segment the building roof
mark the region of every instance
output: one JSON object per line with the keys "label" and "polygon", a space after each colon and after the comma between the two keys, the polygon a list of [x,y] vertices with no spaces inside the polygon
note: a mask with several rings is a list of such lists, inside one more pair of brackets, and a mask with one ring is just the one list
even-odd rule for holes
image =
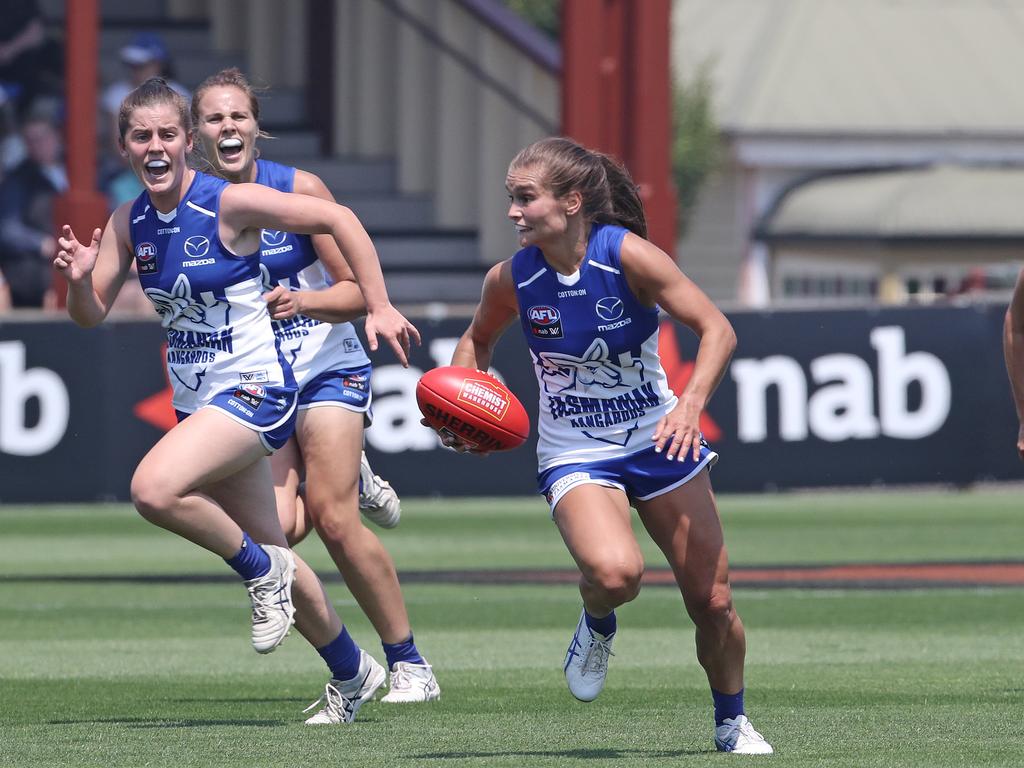
{"label": "building roof", "polygon": [[770,242],[826,241],[833,242],[869,241],[873,242],[910,243],[962,241],[997,243],[1024,243],[1024,219],[1021,215],[1020,202],[1024,197],[1024,169],[937,166],[890,171],[842,174],[815,178],[793,187],[764,218],[758,228],[757,237]]}
{"label": "building roof", "polygon": [[703,63],[711,68],[717,121],[726,132],[740,134],[796,134],[835,135],[1013,137],[1024,135],[1024,100],[1020,94],[1019,74],[1024,70],[1024,0],[675,0],[673,10],[672,65],[678,77],[691,78]]}

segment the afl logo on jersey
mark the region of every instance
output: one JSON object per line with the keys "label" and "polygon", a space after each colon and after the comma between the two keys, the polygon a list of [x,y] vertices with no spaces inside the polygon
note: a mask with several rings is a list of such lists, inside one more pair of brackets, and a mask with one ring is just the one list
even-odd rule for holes
{"label": "afl logo on jersey", "polygon": [[203,257],[208,253],[210,245],[208,238],[201,236],[192,236],[185,240],[184,247],[185,254],[190,258],[194,259]]}
{"label": "afl logo on jersey", "polygon": [[603,321],[613,321],[619,319],[622,315],[624,311],[624,304],[620,298],[610,296],[599,299],[596,304],[596,313]]}
{"label": "afl logo on jersey", "polygon": [[563,332],[560,314],[557,308],[546,305],[539,305],[528,308],[527,315],[533,337],[540,338],[563,338]]}
{"label": "afl logo on jersey", "polygon": [[135,254],[137,262],[137,269],[140,274],[154,273],[157,269],[157,249],[154,243],[148,242],[143,242],[136,245]]}
{"label": "afl logo on jersey", "polygon": [[279,230],[263,229],[261,232],[261,239],[264,244],[269,247],[276,247],[282,245],[287,237],[287,233]]}

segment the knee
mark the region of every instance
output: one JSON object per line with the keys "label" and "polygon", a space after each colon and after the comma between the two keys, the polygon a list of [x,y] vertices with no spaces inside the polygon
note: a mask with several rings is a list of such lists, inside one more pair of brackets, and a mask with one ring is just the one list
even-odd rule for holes
{"label": "knee", "polygon": [[715,584],[711,589],[687,596],[687,607],[692,618],[698,626],[707,628],[728,627],[736,617],[731,594],[731,590],[728,584]]}
{"label": "knee", "polygon": [[160,525],[179,498],[179,494],[168,483],[161,479],[160,473],[148,471],[140,467],[133,476],[130,488],[131,500],[140,515],[149,522]]}
{"label": "knee", "polygon": [[594,572],[590,580],[593,586],[600,590],[605,596],[606,601],[613,605],[621,605],[631,601],[636,598],[640,591],[643,568],[642,564],[634,563],[619,563],[603,567]]}
{"label": "knee", "polygon": [[342,549],[349,545],[357,542],[364,528],[361,521],[357,504],[333,503],[329,500],[319,499],[307,499],[310,515],[320,536],[325,542]]}

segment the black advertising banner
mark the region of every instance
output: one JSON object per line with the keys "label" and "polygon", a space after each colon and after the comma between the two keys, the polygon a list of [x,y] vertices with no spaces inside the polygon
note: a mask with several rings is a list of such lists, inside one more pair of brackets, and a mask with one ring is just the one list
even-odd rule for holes
{"label": "black advertising banner", "polygon": [[[920,483],[967,484],[981,480],[1021,478],[1024,474],[1014,448],[1017,425],[1001,353],[1002,306],[730,313],[740,343],[705,416],[702,431],[722,457],[712,476],[719,492],[809,487]],[[87,331],[64,320],[0,322],[0,502],[60,502],[127,499],[131,475],[142,454],[174,423],[162,360],[163,330],[154,322],[111,322]],[[530,494],[534,492],[537,389],[526,346],[516,326],[511,327],[496,349],[493,368],[522,400],[534,423],[532,441],[513,451],[484,458],[459,455],[441,448],[433,433],[419,424],[414,385],[425,370],[447,363],[468,320],[415,319],[424,339],[406,370],[384,349],[374,355],[374,425],[365,435],[373,468],[406,496]],[[689,377],[698,341],[687,328],[666,322],[662,324],[661,355],[672,386],[678,392]]]}

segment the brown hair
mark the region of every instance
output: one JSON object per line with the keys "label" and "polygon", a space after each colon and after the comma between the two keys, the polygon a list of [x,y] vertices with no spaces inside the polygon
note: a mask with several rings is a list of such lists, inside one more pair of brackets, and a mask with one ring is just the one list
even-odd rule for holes
{"label": "brown hair", "polygon": [[159,104],[171,104],[178,112],[180,121],[187,137],[192,134],[192,122],[188,105],[183,97],[169,86],[163,78],[155,77],[147,80],[128,94],[122,102],[119,109],[118,118],[119,137],[123,141],[128,130],[133,112],[138,108],[153,106]]}
{"label": "brown hair", "polygon": [[590,221],[617,224],[646,239],[647,225],[643,205],[636,186],[624,166],[608,155],[588,149],[570,139],[554,137],[538,141],[521,150],[510,163],[509,170],[534,167],[540,171],[543,182],[556,198],[563,197],[575,189],[583,198],[583,216]]}
{"label": "brown hair", "polygon": [[[257,89],[253,87],[243,73],[236,66],[219,71],[203,80],[193,93],[191,105],[191,113],[193,122],[198,125],[200,119],[199,110],[199,103],[207,90],[217,87],[234,87],[241,91],[248,99],[252,115],[258,124],[260,115],[260,107],[258,98],[256,94]],[[256,135],[261,138],[271,138],[261,130]]]}

